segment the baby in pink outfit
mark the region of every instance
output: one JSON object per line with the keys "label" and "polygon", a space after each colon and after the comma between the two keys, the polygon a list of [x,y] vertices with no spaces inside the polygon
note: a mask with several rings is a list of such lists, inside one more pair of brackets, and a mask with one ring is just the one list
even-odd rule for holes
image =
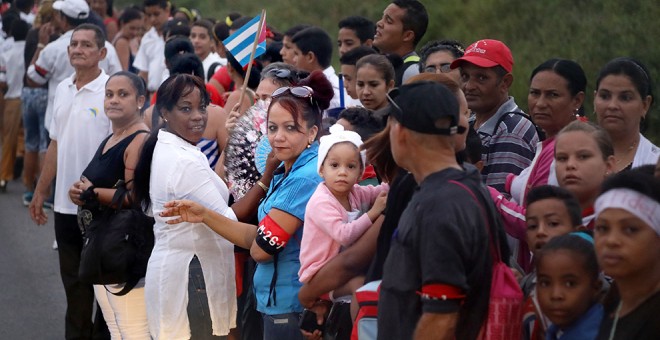
{"label": "baby in pink outfit", "polygon": [[[357,184],[362,176],[365,166],[365,153],[358,150],[362,144],[360,136],[352,131],[345,131],[342,125],[336,124],[330,128],[330,134],[320,138],[318,161],[318,171],[324,181],[320,183],[306,206],[303,236],[301,243],[300,257],[301,267],[299,273],[300,281],[304,283],[309,281],[321,267],[338,254],[341,248],[350,246],[368,229],[384,210],[389,187],[386,183],[378,186],[361,186]],[[351,294],[351,288],[335,290],[335,296]]]}

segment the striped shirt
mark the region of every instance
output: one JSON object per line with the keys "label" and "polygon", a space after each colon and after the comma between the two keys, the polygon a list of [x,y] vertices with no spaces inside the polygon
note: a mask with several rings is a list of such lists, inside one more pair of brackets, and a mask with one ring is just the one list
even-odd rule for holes
{"label": "striped shirt", "polygon": [[[493,187],[499,191],[504,193],[507,175],[511,173],[517,175],[530,165],[535,155],[536,145],[539,141],[539,137],[532,122],[520,115],[508,113],[512,112],[523,112],[516,104],[512,96],[499,108],[497,112],[482,125],[477,130],[482,142],[482,159],[484,164],[482,175],[486,184]],[[472,115],[469,123],[473,126],[476,116]]]}
{"label": "striped shirt", "polygon": [[196,145],[200,150],[207,158],[209,162],[210,168],[214,170],[219,158],[219,147],[216,139],[208,139],[202,138]]}

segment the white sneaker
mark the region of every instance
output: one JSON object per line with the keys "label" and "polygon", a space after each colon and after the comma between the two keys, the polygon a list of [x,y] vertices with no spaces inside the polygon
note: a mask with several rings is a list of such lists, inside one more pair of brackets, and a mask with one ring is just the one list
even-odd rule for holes
{"label": "white sneaker", "polygon": [[58,245],[56,240],[54,240],[52,245],[52,249],[54,250],[58,250]]}

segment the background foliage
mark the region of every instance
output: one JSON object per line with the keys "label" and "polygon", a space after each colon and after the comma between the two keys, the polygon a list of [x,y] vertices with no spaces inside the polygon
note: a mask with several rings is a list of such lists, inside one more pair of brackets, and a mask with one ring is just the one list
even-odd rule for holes
{"label": "background foliage", "polygon": [[[582,65],[589,79],[586,107],[591,119],[594,83],[599,69],[608,61],[619,56],[629,56],[641,59],[649,68],[655,85],[660,77],[660,44],[655,42],[660,35],[660,7],[657,0],[497,0],[421,0],[428,9],[430,21],[429,28],[418,48],[430,39],[453,38],[467,44],[482,38],[494,38],[504,41],[512,50],[515,62],[512,93],[522,107],[526,107],[528,77],[535,66],[552,57],[559,57],[573,59]],[[338,20],[350,15],[362,15],[377,22],[389,0],[273,0],[265,1],[243,0],[173,0],[176,5],[199,9],[203,16],[222,19],[233,10],[249,16],[258,15],[263,7],[267,10],[267,22],[281,32],[296,24],[304,23],[317,25],[327,30],[331,36],[336,37]],[[660,121],[657,102],[649,113],[650,125],[646,133],[656,144],[660,144]],[[141,0],[116,0],[115,6],[119,8]]]}

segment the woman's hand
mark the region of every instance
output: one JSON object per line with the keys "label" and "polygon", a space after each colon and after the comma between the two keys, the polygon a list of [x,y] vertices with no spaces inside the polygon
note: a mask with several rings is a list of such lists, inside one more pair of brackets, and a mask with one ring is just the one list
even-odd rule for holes
{"label": "woman's hand", "polygon": [[94,184],[86,178],[87,177],[82,176],[80,181],[75,182],[69,190],[69,196],[71,201],[75,204],[81,206],[86,202],[81,199],[82,194],[89,188]]}
{"label": "woman's hand", "polygon": [[238,120],[241,115],[240,111],[240,103],[236,103],[230,112],[227,119],[225,123],[225,126],[228,131],[231,131],[235,127]]}
{"label": "woman's hand", "polygon": [[[319,325],[323,325],[329,313],[330,308],[333,304],[331,302],[322,300],[317,300],[314,305],[309,307],[308,310],[316,314],[317,324]],[[307,331],[301,329],[303,336],[308,340],[320,340],[323,336],[321,330],[315,330],[311,333]]]}
{"label": "woman's hand", "polygon": [[164,209],[159,215],[162,217],[177,217],[166,221],[167,224],[175,224],[183,222],[198,223],[202,223],[205,215],[206,215],[206,208],[198,203],[190,200],[174,200],[163,204]]}
{"label": "woman's hand", "polygon": [[265,171],[264,173],[272,174],[282,162],[281,160],[277,159],[273,150],[271,150],[271,151],[268,155],[266,161]]}
{"label": "woman's hand", "polygon": [[88,189],[89,187],[93,186],[93,183],[86,178],[87,177],[82,176],[80,182],[79,180],[80,185],[80,189],[81,189],[84,191]]}
{"label": "woman's hand", "polygon": [[55,29],[53,25],[50,23],[45,23],[39,28],[38,37],[38,43],[45,45],[49,43],[50,36],[54,33]]}
{"label": "woman's hand", "polygon": [[71,187],[68,192],[70,200],[75,204],[79,206],[83,205],[84,203],[80,198],[81,195],[84,190],[81,187],[83,183],[82,181],[76,181]]}

